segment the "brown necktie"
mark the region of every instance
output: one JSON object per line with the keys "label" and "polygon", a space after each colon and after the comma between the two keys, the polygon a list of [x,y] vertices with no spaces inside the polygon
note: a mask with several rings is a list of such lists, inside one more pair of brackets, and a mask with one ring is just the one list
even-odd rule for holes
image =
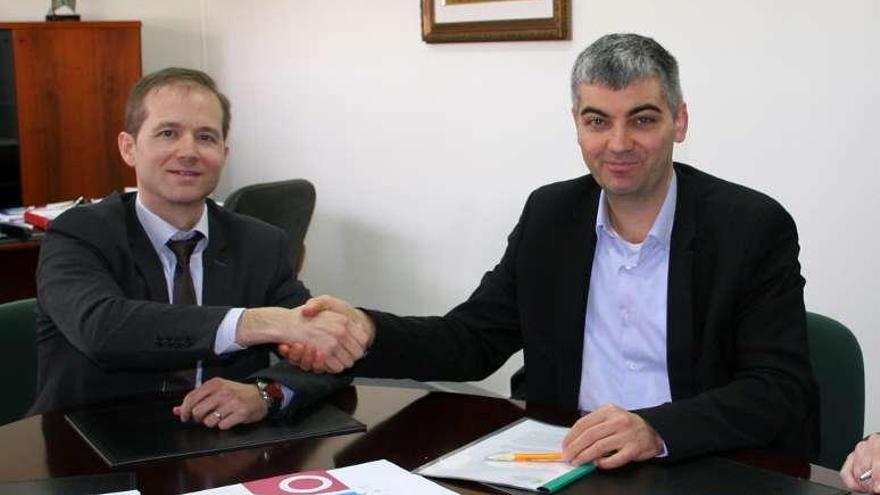
{"label": "brown necktie", "polygon": [[189,239],[179,240],[169,240],[166,244],[176,256],[176,264],[174,273],[173,294],[172,303],[178,305],[188,304],[193,305],[197,304],[194,286],[189,266],[190,258],[197,244],[203,237],[201,233],[197,232]]}
{"label": "brown necktie", "polygon": [[[197,305],[194,285],[189,266],[191,256],[198,242],[203,237],[201,233],[197,232],[192,237],[182,240],[169,240],[166,244],[175,255],[177,261],[174,272],[172,299],[172,304],[179,305]],[[191,389],[195,384],[195,369],[182,369],[174,372],[166,379],[163,389]]]}

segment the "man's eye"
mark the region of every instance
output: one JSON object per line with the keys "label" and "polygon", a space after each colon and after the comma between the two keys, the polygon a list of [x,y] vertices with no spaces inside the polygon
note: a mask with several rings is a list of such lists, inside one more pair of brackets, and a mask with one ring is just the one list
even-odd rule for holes
{"label": "man's eye", "polygon": [[652,116],[639,116],[635,118],[635,124],[638,126],[643,127],[652,125],[657,122],[657,118]]}
{"label": "man's eye", "polygon": [[604,128],[607,124],[606,119],[599,117],[589,117],[584,120],[584,125],[588,127],[595,128]]}
{"label": "man's eye", "polygon": [[199,136],[199,140],[204,142],[211,143],[216,143],[217,139],[214,135],[210,134],[203,134]]}
{"label": "man's eye", "polygon": [[169,129],[165,129],[158,132],[157,136],[162,137],[173,137],[175,134],[173,130]]}

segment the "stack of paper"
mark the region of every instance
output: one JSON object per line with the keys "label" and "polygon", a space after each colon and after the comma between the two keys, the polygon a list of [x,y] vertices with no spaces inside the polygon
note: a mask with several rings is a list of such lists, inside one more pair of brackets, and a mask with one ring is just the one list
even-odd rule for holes
{"label": "stack of paper", "polygon": [[367,463],[324,471],[313,471],[290,474],[218,488],[194,492],[189,495],[273,495],[300,494],[321,495],[453,495],[456,494],[420,476],[411,473],[386,460],[380,460]]}
{"label": "stack of paper", "polygon": [[576,468],[564,462],[511,462],[491,460],[495,456],[517,452],[558,452],[568,428],[551,425],[528,419],[524,419],[415,470],[416,473],[433,477],[468,480],[528,490],[552,493],[595,470],[593,463]]}

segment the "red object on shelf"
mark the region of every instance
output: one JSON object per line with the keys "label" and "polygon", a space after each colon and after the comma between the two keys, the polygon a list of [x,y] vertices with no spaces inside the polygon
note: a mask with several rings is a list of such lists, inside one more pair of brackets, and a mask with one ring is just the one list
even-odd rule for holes
{"label": "red object on shelf", "polygon": [[23,217],[25,222],[43,230],[47,230],[49,225],[55,218],[68,209],[71,205],[66,206],[68,207],[43,207],[31,208],[25,211]]}

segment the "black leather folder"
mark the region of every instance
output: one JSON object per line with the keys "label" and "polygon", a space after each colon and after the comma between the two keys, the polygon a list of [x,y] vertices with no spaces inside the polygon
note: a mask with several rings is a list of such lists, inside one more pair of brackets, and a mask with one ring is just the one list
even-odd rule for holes
{"label": "black leather folder", "polygon": [[365,425],[331,405],[324,404],[289,419],[269,420],[249,425],[239,425],[225,432],[194,423],[181,423],[171,410],[180,401],[163,398],[148,402],[138,401],[131,402],[119,401],[115,404],[80,409],[66,414],[65,419],[110,467],[180,457],[209,454],[303,438],[330,436],[365,431]]}
{"label": "black leather folder", "polygon": [[135,473],[112,473],[108,474],[81,476],[28,481],[6,482],[0,483],[0,495],[89,495],[101,493],[124,492],[122,491],[137,490]]}
{"label": "black leather folder", "polygon": [[[693,460],[674,463],[635,463],[619,469],[594,472],[559,491],[554,495],[842,495],[848,492],[820,484],[742,464],[722,457],[706,457]],[[514,495],[533,495],[536,493],[492,485],[498,490]]]}

